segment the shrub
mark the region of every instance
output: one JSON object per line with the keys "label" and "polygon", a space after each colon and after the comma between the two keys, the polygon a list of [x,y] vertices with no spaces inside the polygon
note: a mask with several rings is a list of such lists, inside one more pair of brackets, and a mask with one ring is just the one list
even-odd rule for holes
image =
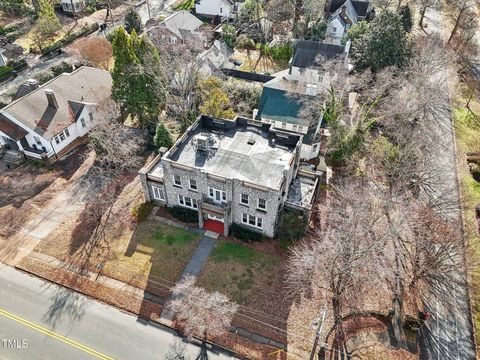
{"label": "shrub", "polygon": [[157,148],[164,147],[169,148],[173,146],[173,140],[169,132],[166,128],[162,122],[159,122],[156,128],[156,132],[154,138],[154,143]]}
{"label": "shrub", "polygon": [[292,58],[293,54],[293,48],[291,44],[289,43],[282,43],[284,44],[275,45],[271,47],[270,47],[268,51],[272,59],[276,61],[288,61]]}
{"label": "shrub", "polygon": [[70,64],[63,61],[59,64],[51,68],[51,71],[54,77],[58,76],[64,73],[71,73],[73,70],[73,66]]}
{"label": "shrub", "polygon": [[8,66],[1,66],[0,69],[0,80],[2,80],[6,79],[11,76],[13,70],[12,67]]}
{"label": "shrub", "polygon": [[153,204],[150,202],[143,202],[145,203],[138,204],[133,207],[131,211],[131,214],[137,223],[141,222],[147,219],[147,218],[150,214],[153,208]]}
{"label": "shrub", "polygon": [[42,55],[46,55],[59,50],[64,46],[70,44],[75,40],[81,37],[86,36],[91,34],[99,29],[99,24],[95,23],[88,26],[86,26],[79,30],[78,32],[72,33],[59,40],[48,46],[44,47],[41,51]]}
{"label": "shrub", "polygon": [[305,216],[299,211],[289,210],[285,209],[281,215],[277,231],[277,236],[280,242],[281,247],[286,249],[293,243],[298,240],[306,234],[307,228],[307,220]]}
{"label": "shrub", "polygon": [[169,213],[175,218],[183,222],[190,223],[194,223],[198,222],[198,212],[195,210],[179,206],[173,206],[175,207],[168,208]]}
{"label": "shrub", "polygon": [[231,235],[240,240],[247,242],[259,242],[263,240],[264,240],[264,236],[260,233],[238,224],[234,223],[232,223],[230,227],[230,235]]}

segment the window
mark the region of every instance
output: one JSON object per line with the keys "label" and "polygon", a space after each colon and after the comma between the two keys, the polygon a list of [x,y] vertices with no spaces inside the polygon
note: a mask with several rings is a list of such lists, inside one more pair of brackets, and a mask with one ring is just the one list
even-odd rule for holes
{"label": "window", "polygon": [[174,185],[180,187],[182,186],[181,181],[181,179],[179,175],[174,175],[173,178]]}
{"label": "window", "polygon": [[287,125],[286,127],[287,124],[284,122],[282,122],[282,127],[281,125],[282,129],[286,129]]}
{"label": "window", "polygon": [[54,139],[57,145],[58,143],[59,145],[60,141],[58,136],[55,136]]}
{"label": "window", "polygon": [[42,144],[39,137],[35,136],[33,136],[34,140],[35,141],[37,145],[41,146]]}
{"label": "window", "polygon": [[251,215],[250,215],[243,213],[242,214],[242,223],[246,224],[247,225],[259,228],[262,228],[263,226],[263,222],[262,218]]}
{"label": "window", "polygon": [[223,190],[216,189],[211,187],[208,187],[208,197],[212,199],[216,202],[218,203],[225,202],[227,201],[226,196],[226,192]]}
{"label": "window", "polygon": [[241,194],[241,204],[248,205],[249,203],[249,198],[248,194]]}
{"label": "window", "polygon": [[294,124],[292,127],[293,131],[297,131],[298,126]]}
{"label": "window", "polygon": [[220,7],[220,13],[222,13],[222,7]]}
{"label": "window", "polygon": [[84,118],[81,118],[80,120],[82,127],[86,127],[86,123]]}
{"label": "window", "polygon": [[70,134],[68,129],[65,129],[64,132],[67,138],[68,136],[69,138]]}
{"label": "window", "polygon": [[60,140],[60,141],[64,141],[65,140],[65,136],[64,132],[63,132],[59,134]]}
{"label": "window", "polygon": [[170,37],[170,41],[172,44],[176,44],[177,42],[177,38],[173,36]]}
{"label": "window", "polygon": [[189,183],[191,191],[192,190],[197,190],[197,185],[196,180],[192,179],[190,179]]}
{"label": "window", "polygon": [[178,195],[178,201],[179,205],[196,210],[198,209],[198,205],[197,200],[187,197],[180,195]]}
{"label": "window", "polygon": [[157,200],[165,200],[165,194],[163,189],[156,186],[152,186],[153,194],[153,198]]}
{"label": "window", "polygon": [[93,121],[93,113],[91,112],[89,112],[89,115],[90,121]]}
{"label": "window", "polygon": [[300,126],[298,126],[298,131],[301,132],[303,131],[303,126],[298,125]]}
{"label": "window", "polygon": [[266,200],[264,199],[260,199],[260,198],[258,199],[257,208],[260,210],[266,210]]}
{"label": "window", "polygon": [[316,151],[318,147],[318,144],[314,144],[313,146],[313,150]]}

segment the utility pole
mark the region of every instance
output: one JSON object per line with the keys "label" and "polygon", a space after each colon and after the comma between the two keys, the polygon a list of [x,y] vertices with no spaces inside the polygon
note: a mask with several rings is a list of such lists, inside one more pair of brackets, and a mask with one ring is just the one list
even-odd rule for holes
{"label": "utility pole", "polygon": [[319,338],[322,330],[326,315],[326,310],[324,306],[322,313],[322,317],[318,319],[316,323],[312,324],[315,326],[316,324],[316,332],[314,341],[309,360],[314,360],[315,355],[317,346],[318,346]]}

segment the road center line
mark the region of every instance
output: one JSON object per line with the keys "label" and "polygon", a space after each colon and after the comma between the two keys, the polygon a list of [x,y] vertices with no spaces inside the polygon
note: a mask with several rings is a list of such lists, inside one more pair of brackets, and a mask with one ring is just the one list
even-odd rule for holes
{"label": "road center line", "polygon": [[44,334],[51,337],[61,341],[69,345],[85,352],[93,356],[103,360],[114,360],[113,358],[103,354],[97,351],[79,343],[62,335],[56,333],[39,325],[38,325],[20,317],[0,308],[0,315],[15,321],[21,324]]}

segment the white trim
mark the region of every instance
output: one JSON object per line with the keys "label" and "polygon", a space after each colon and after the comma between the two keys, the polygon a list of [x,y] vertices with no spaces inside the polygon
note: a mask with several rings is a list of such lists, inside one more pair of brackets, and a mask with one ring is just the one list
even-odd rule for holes
{"label": "white trim", "polygon": [[227,202],[226,197],[226,192],[223,190],[217,189],[209,186],[208,189],[208,197],[218,203],[225,203]]}
{"label": "white trim", "polygon": [[[241,193],[240,198],[240,203],[244,205],[249,205],[249,195],[247,194]],[[246,198],[246,202],[244,202],[244,195]]]}
{"label": "white trim", "polygon": [[[198,210],[198,204],[196,199],[194,199],[181,195],[177,195],[178,203],[181,206],[195,210]],[[189,203],[190,203],[190,205],[186,204]]]}
{"label": "white trim", "polygon": [[157,200],[166,201],[164,189],[153,185],[151,185],[153,196],[154,199]]}
{"label": "white trim", "polygon": [[[244,213],[242,213],[242,217],[241,220],[243,224],[253,227],[261,229],[263,228],[263,219],[260,217],[255,216]],[[252,220],[254,224],[251,223]]]}
{"label": "white trim", "polygon": [[[261,199],[260,197],[257,201],[257,209],[262,211],[266,211],[267,201],[266,199]],[[264,207],[261,207],[260,204],[260,200],[263,200],[264,202]]]}
{"label": "white trim", "polygon": [[[178,187],[182,187],[182,183],[180,175],[175,175],[174,173],[173,178],[173,185]],[[178,181],[179,181],[177,184],[176,177],[178,177]]]}

